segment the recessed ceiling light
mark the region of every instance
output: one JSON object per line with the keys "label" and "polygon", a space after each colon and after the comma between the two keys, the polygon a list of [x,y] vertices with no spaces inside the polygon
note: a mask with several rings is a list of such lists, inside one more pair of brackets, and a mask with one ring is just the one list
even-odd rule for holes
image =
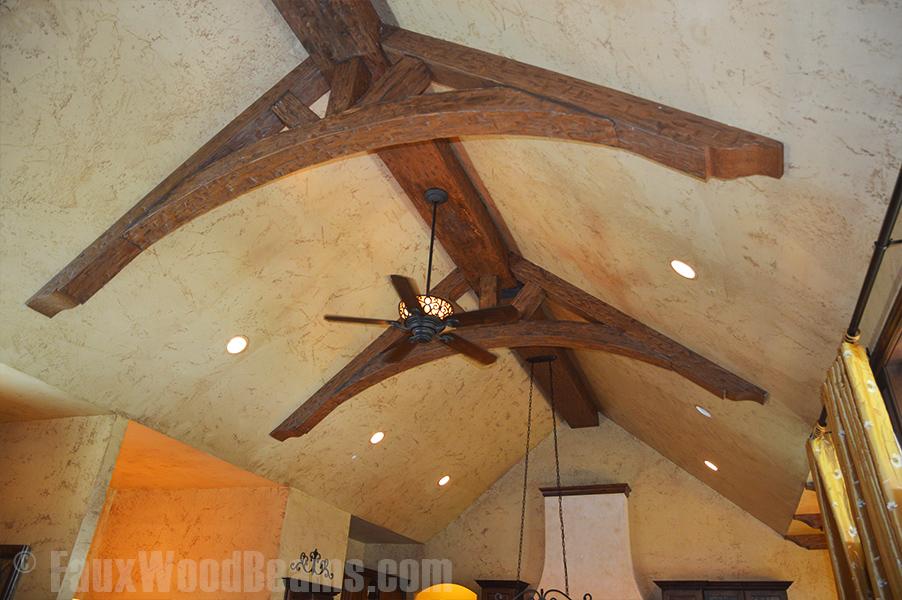
{"label": "recessed ceiling light", "polygon": [[248,344],[248,339],[243,336],[234,336],[227,342],[226,347],[227,352],[231,354],[238,354],[242,352],[247,348]]}
{"label": "recessed ceiling light", "polygon": [[439,486],[443,486],[447,484],[450,480],[450,476],[446,475],[439,480],[438,484]]}
{"label": "recessed ceiling light", "polygon": [[696,273],[694,269],[685,263],[681,261],[677,260],[673,260],[671,263],[672,268],[680,275],[688,279],[696,279]]}
{"label": "recessed ceiling light", "polygon": [[707,410],[701,407],[696,405],[695,407],[697,411],[703,415],[704,416],[710,418],[712,417],[712,414]]}
{"label": "recessed ceiling light", "polygon": [[704,461],[706,466],[710,468],[711,470],[716,471],[718,470],[718,467],[711,462],[706,460],[707,461]]}
{"label": "recessed ceiling light", "polygon": [[371,436],[370,441],[373,444],[377,444],[383,440],[385,434],[381,431],[377,431]]}

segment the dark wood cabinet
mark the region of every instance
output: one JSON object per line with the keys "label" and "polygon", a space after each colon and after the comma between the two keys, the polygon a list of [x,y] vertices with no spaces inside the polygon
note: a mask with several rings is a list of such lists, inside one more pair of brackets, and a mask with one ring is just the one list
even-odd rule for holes
{"label": "dark wood cabinet", "polygon": [[511,600],[517,595],[529,587],[528,583],[516,580],[475,580],[481,589],[480,600]]}
{"label": "dark wood cabinet", "polygon": [[[342,588],[341,600],[406,600],[410,582],[395,575],[383,573],[370,569],[362,568],[356,574],[357,581],[351,578],[350,574],[346,572]],[[363,583],[361,590],[360,582],[361,578]]]}
{"label": "dark wood cabinet", "polygon": [[793,582],[783,581],[714,581],[683,580],[679,581],[654,581],[662,591],[662,600],[788,600],[786,591]]}
{"label": "dark wood cabinet", "polygon": [[334,600],[334,596],[341,592],[341,589],[332,587],[292,578],[284,577],[283,581],[285,588],[284,600]]}

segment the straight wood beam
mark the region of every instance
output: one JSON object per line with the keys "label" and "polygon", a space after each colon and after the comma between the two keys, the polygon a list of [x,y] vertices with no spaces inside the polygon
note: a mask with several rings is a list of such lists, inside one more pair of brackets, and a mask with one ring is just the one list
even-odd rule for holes
{"label": "straight wood beam", "polygon": [[374,80],[382,76],[388,69],[389,64],[380,47],[382,22],[369,0],[273,0],[274,4],[302,44],[312,60],[329,82],[333,82],[335,65],[354,57],[361,57]]}
{"label": "straight wood beam", "polygon": [[[341,394],[361,369],[377,358],[394,343],[401,339],[403,332],[394,328],[389,328],[357,355],[312,396],[290,415],[274,430],[269,434],[274,438],[283,441],[288,438],[303,435],[339,406],[345,400],[339,400]],[[434,287],[435,293],[446,299],[457,300],[470,288],[460,270],[456,269]]]}
{"label": "straight wood beam", "polygon": [[479,290],[481,277],[495,276],[503,288],[515,287],[517,283],[508,266],[509,253],[506,245],[490,216],[481,197],[461,164],[448,140],[433,140],[420,143],[396,146],[379,150],[378,154],[407,195],[422,218],[428,223],[432,220],[432,204],[424,199],[426,189],[437,187],[447,191],[450,199],[438,208],[436,224],[436,237],[452,260],[465,275],[473,288]]}
{"label": "straight wood beam", "polygon": [[384,25],[380,42],[386,55],[393,60],[405,55],[419,58],[427,64],[436,82],[458,89],[494,86],[508,86],[576,107],[612,122],[618,140],[611,146],[632,152],[664,165],[706,180],[710,178],[729,179],[753,175],[763,175],[778,178],[783,174],[783,147],[780,142],[652,101],[502,57],[391,26]]}
{"label": "straight wood beam", "polygon": [[372,85],[356,106],[360,107],[421,94],[429,87],[432,81],[428,68],[422,61],[411,57],[402,57],[386,74]]}
{"label": "straight wood beam", "polygon": [[712,393],[734,401],[746,400],[765,404],[767,392],[640,322],[549,272],[514,254],[511,258],[511,270],[523,281],[531,281],[541,286],[549,297],[577,315],[595,323],[604,323],[624,333],[667,362],[669,368]]}
{"label": "straight wood beam", "polygon": [[366,93],[370,83],[370,74],[361,57],[355,56],[335,65],[332,85],[326,112],[326,117],[343,112],[352,106]]}
{"label": "straight wood beam", "polygon": [[219,132],[151,191],[111,227],[28,300],[26,305],[50,318],[63,310],[74,307],[86,301],[141,252],[142,248],[124,237],[126,232],[157,206],[163,204],[174,188],[204,167],[283,129],[285,125],[270,108],[289,92],[305,104],[311,104],[328,92],[328,84],[311,60],[305,60]]}
{"label": "straight wood beam", "polygon": [[545,293],[540,286],[532,282],[527,282],[514,299],[511,304],[518,309],[521,320],[525,320],[532,319],[536,312],[540,307],[545,298]]}
{"label": "straight wood beam", "polygon": [[500,304],[500,291],[498,279],[497,275],[485,275],[480,278],[479,293],[479,309],[485,309],[495,307]]}
{"label": "straight wood beam", "polygon": [[277,102],[272,105],[271,109],[286,127],[295,128],[319,120],[319,116],[315,113],[293,94],[287,91]]}

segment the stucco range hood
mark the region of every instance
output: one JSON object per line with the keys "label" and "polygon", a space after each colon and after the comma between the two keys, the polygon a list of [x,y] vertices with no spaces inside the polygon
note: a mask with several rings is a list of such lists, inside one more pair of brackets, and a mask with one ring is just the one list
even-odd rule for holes
{"label": "stucco range hood", "polygon": [[545,499],[545,562],[539,589],[547,591],[551,589],[565,590],[558,497],[562,500],[566,540],[570,596],[575,600],[581,600],[584,593],[590,593],[593,600],[642,600],[635,578],[631,553],[627,498],[631,490],[627,484],[612,484],[541,489]]}

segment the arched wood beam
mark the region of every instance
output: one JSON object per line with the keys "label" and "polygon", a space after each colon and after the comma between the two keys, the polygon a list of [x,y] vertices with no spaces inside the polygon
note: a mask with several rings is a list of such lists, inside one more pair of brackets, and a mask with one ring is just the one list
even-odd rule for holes
{"label": "arched wood beam", "polygon": [[[676,372],[717,396],[734,400],[758,400],[749,389],[757,389],[752,384],[726,372],[732,378],[730,385],[724,385],[722,377],[707,379],[678,365],[615,328],[599,323],[535,320],[495,326],[470,327],[460,330],[461,336],[485,348],[551,347],[608,352],[632,358]],[[448,346],[435,342],[417,347],[403,360],[397,363],[386,363],[384,354],[377,355],[344,381],[344,385],[338,389],[332,388],[325,394],[318,392],[304,403],[297,411],[270,434],[274,438],[283,440],[305,434],[341,404],[372,386],[405,371],[454,354]]]}
{"label": "arched wood beam", "polygon": [[[268,137],[233,153],[184,180],[163,199],[154,205],[131,211],[132,219],[120,221],[67,267],[28,301],[30,307],[48,316],[85,302],[142,251],[166,235],[197,217],[247,192],[303,169],[361,152],[427,140],[478,135],[504,135],[544,137],[579,141],[616,147],[617,139],[610,120],[512,88],[494,87],[487,89],[465,90],[411,97],[354,109]],[[82,290],[80,294],[73,296],[66,293],[66,288]]]}
{"label": "arched wood beam", "polygon": [[126,232],[125,237],[143,249],[189,221],[245,193],[301,170],[339,158],[387,147],[436,139],[484,135],[535,136],[579,141],[616,147],[617,140],[611,122],[607,119],[512,88],[494,87],[415,96],[350,110],[308,125],[286,131],[262,140],[227,157],[192,176],[173,191],[167,200],[153,209]]}

